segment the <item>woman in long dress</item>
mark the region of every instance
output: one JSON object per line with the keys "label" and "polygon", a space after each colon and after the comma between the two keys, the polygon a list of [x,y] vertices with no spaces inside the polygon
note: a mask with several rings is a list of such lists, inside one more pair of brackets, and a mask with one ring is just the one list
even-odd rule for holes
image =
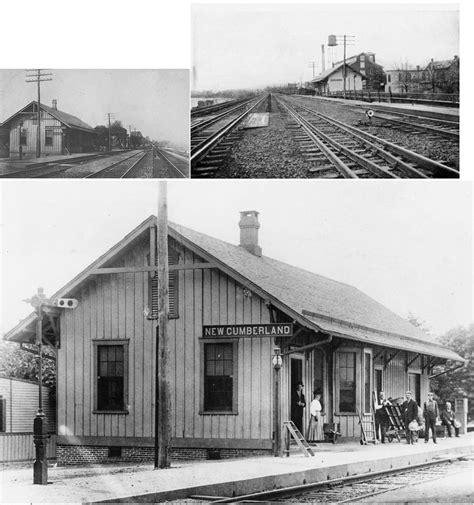
{"label": "woman in long dress", "polygon": [[308,429],[307,438],[310,441],[320,441],[324,439],[323,428],[322,410],[321,399],[322,393],[318,390],[313,392],[313,399],[310,405],[310,421]]}

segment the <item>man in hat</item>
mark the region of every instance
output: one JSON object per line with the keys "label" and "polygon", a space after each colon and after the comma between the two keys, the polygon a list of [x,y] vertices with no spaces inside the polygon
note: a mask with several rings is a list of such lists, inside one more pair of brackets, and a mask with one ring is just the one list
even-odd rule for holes
{"label": "man in hat", "polygon": [[296,390],[293,391],[291,405],[291,419],[294,423],[299,431],[303,433],[303,415],[304,409],[306,405],[305,397],[303,391],[304,386],[302,381],[298,381],[296,386]]}
{"label": "man in hat", "polygon": [[434,398],[434,394],[431,392],[429,392],[427,401],[423,404],[423,415],[425,422],[425,443],[428,443],[429,439],[429,431],[431,428],[433,441],[436,445],[437,442],[436,437],[436,421],[439,416],[439,411],[437,402]]}
{"label": "man in hat", "polygon": [[407,444],[414,444],[415,440],[415,431],[409,429],[409,424],[412,422],[417,420],[418,414],[418,405],[416,401],[412,397],[411,391],[406,391],[406,401],[402,405],[402,414],[405,426],[406,436],[406,440]]}
{"label": "man in hat", "polygon": [[375,407],[375,426],[376,436],[379,441],[380,439],[382,443],[385,443],[385,435],[389,427],[389,418],[387,413],[385,407],[392,404],[385,398],[385,393],[381,390],[378,397],[378,401]]}

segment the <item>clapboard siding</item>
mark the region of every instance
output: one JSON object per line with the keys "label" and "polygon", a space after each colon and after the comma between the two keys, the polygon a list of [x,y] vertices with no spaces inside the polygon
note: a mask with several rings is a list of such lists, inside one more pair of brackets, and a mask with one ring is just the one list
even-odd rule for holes
{"label": "clapboard siding", "polygon": [[[29,461],[33,461],[35,458],[35,447],[33,441],[33,433],[0,433],[0,462]],[[52,434],[49,438],[46,447],[46,455],[48,459],[52,459],[56,458],[56,435]]]}
{"label": "clapboard siding", "polygon": [[[32,430],[34,418],[38,410],[39,400],[38,384],[28,381],[14,378],[0,377],[0,395],[5,401],[6,413],[5,417],[7,433],[18,432],[28,432]],[[42,390],[43,400],[43,409],[48,421],[48,431],[55,432],[56,424],[55,399],[49,388],[43,386]]]}
{"label": "clapboard siding", "polygon": [[[149,273],[98,275],[83,286],[77,296],[80,300],[79,307],[73,311],[64,311],[61,322],[61,341],[58,391],[60,435],[112,437],[152,437],[154,426],[154,403],[155,321],[146,320],[144,309],[148,305]],[[271,367],[262,365],[271,361],[272,344],[270,338],[256,339],[245,338],[240,340],[237,351],[238,367],[237,386],[238,402],[238,415],[200,415],[202,324],[268,323],[270,319],[267,307],[257,295],[245,296],[243,288],[217,269],[178,271],[178,318],[169,320],[171,375],[172,436],[178,438],[271,439]],[[129,414],[94,414],[93,340],[129,339],[128,399],[129,403]],[[147,260],[148,243],[143,241],[111,266],[144,266]],[[180,247],[179,263],[202,262],[191,250]]]}

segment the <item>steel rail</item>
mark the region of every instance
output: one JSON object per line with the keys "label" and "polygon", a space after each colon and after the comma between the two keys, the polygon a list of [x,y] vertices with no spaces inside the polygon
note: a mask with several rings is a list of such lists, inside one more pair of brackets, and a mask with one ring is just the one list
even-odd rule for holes
{"label": "steel rail", "polygon": [[[301,124],[305,124],[312,132],[331,146],[354,162],[359,166],[364,168],[374,175],[385,178],[400,178],[372,161],[367,159],[343,145],[321,131],[300,115],[293,109],[292,112],[287,103],[286,104],[277,100],[278,102],[285,106],[287,110],[291,111],[293,116],[298,118],[298,122]],[[373,150],[377,146],[369,145]],[[355,137],[352,133],[350,137]],[[366,141],[362,143],[368,145]]]}
{"label": "steel rail", "polygon": [[[391,152],[406,159],[411,162],[415,163],[419,167],[437,173],[442,173],[447,177],[459,177],[459,172],[456,170],[436,161],[385,140],[352,126],[335,119],[302,105],[299,104],[295,105],[324,120],[328,123],[347,131],[373,143],[378,150],[382,149],[384,153]],[[420,173],[415,168],[411,167],[405,163],[405,168]],[[402,161],[398,160],[401,166]],[[382,147],[377,146],[378,143]]]}
{"label": "steel rail", "polygon": [[150,154],[150,151],[145,151],[142,157],[140,158],[129,167],[120,177],[121,178],[128,178],[133,170],[145,159],[148,154]]}
{"label": "steel rail", "polygon": [[221,110],[231,106],[236,105],[243,102],[248,99],[240,99],[232,100],[204,107],[196,107],[191,109],[191,118],[195,117],[199,117],[203,115]]}
{"label": "steel rail", "polygon": [[191,134],[194,134],[214,124],[222,119],[227,116],[241,109],[256,99],[252,98],[241,103],[230,109],[226,110],[220,114],[212,117],[206,120],[195,123],[191,126]]}
{"label": "steel rail", "polygon": [[[347,107],[355,109],[359,112],[365,114],[366,110],[373,110],[374,112],[378,112],[386,114],[391,114],[417,120],[440,123],[449,126],[453,126],[459,128],[459,121],[453,121],[426,116],[411,114],[390,108],[372,107],[366,103],[344,103],[337,101],[331,101],[323,100],[319,97],[302,95],[297,95],[296,99],[300,98],[305,99],[319,99],[324,103],[338,107],[347,108]],[[357,110],[359,109],[363,109],[363,111]]]}
{"label": "steel rail", "polygon": [[249,114],[259,105],[266,99],[268,95],[264,95],[259,99],[253,105],[243,112],[233,120],[206,139],[201,142],[194,148],[194,152],[191,153],[190,161],[192,166],[202,159],[220,140]]}
{"label": "steel rail", "polygon": [[[464,455],[458,455],[416,464],[412,465],[411,464],[390,469],[343,477],[299,485],[291,486],[248,494],[234,497],[225,497],[227,498],[217,497],[211,503],[236,503],[250,500],[269,499],[293,495],[298,495],[314,489],[356,482],[363,482],[373,480],[378,477],[394,475],[415,469],[426,468],[459,459],[467,457]],[[378,492],[373,494],[379,494]]]}
{"label": "steel rail", "polygon": [[[114,168],[122,163],[131,159],[138,156],[142,155],[132,167],[132,168],[148,153],[144,153],[138,152],[140,153],[135,153],[110,165],[92,173],[84,177],[85,178],[94,178],[107,171]],[[120,178],[124,177],[122,175]]]}
{"label": "steel rail", "polygon": [[[21,177],[21,174],[32,176],[28,178],[38,178],[47,176],[52,174],[56,174],[68,170],[72,166],[61,167],[55,166],[66,163],[69,165],[76,165],[85,161],[94,160],[106,156],[107,156],[104,152],[96,155],[90,156],[86,159],[81,159],[77,160],[73,159],[58,160],[53,162],[44,162],[40,163],[40,166],[33,166],[12,172],[5,173],[0,175],[0,178],[12,178]],[[36,171],[46,170],[49,168],[53,169],[51,171],[39,174],[35,174]]]}
{"label": "steel rail", "polygon": [[377,114],[374,114],[373,118],[395,123],[405,127],[407,127],[418,130],[437,134],[453,138],[455,140],[459,141],[460,134],[458,132],[446,130],[427,125],[422,125],[418,123],[414,123],[409,121],[404,121],[400,119],[390,117],[383,113],[381,114],[377,112]]}
{"label": "steel rail", "polygon": [[355,179],[359,177],[335,154],[322,142],[304,122],[300,121],[299,117],[292,111],[289,107],[282,103],[282,104],[286,109],[302,127],[311,139],[318,147],[329,160],[333,163],[335,167],[341,174],[345,178],[353,178]]}
{"label": "steel rail", "polygon": [[190,175],[186,174],[171,161],[164,153],[164,151],[155,147],[153,147],[157,154],[159,153],[183,178],[188,178],[189,176]]}

